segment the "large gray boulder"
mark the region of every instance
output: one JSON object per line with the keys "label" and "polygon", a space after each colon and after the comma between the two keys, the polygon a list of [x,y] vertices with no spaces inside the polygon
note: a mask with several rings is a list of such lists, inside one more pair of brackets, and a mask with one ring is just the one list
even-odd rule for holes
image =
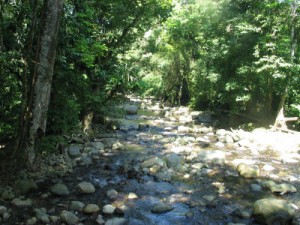
{"label": "large gray boulder", "polygon": [[285,200],[283,200],[272,198],[266,198],[256,201],[253,206],[252,213],[252,214],[256,221],[260,222],[260,223],[269,225],[280,224],[291,224],[291,220],[292,221],[295,214],[295,210],[292,205]]}

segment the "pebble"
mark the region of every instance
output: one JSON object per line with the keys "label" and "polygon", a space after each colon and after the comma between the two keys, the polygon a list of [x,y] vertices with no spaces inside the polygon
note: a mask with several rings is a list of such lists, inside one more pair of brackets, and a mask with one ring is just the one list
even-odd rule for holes
{"label": "pebble", "polygon": [[113,214],[116,208],[115,206],[108,204],[109,205],[105,205],[102,210],[103,213],[108,214]]}
{"label": "pebble", "polygon": [[97,219],[96,220],[97,224],[101,224],[99,225],[105,224],[105,220],[104,220],[102,215],[98,215]]}
{"label": "pebble", "polygon": [[90,194],[95,192],[95,188],[93,184],[89,182],[82,182],[78,184],[76,190],[77,188],[78,193],[85,194]]}
{"label": "pebble", "polygon": [[88,214],[92,214],[98,212],[100,209],[98,205],[94,204],[89,204],[85,206],[83,210],[84,213]]}
{"label": "pebble", "polygon": [[85,206],[86,205],[82,202],[78,201],[71,201],[70,205],[70,209],[76,211],[82,211]]}
{"label": "pebble", "polygon": [[59,196],[66,196],[70,194],[70,192],[67,186],[61,183],[60,183],[53,185],[50,189],[51,193]]}
{"label": "pebble", "polygon": [[174,209],[174,207],[169,204],[167,204],[162,202],[158,202],[160,203],[155,204],[152,209],[151,211],[152,213],[156,213],[159,214],[168,212]]}
{"label": "pebble", "polygon": [[65,222],[69,225],[73,225],[78,223],[79,219],[75,214],[69,211],[63,211],[60,216],[60,219],[64,222]]}

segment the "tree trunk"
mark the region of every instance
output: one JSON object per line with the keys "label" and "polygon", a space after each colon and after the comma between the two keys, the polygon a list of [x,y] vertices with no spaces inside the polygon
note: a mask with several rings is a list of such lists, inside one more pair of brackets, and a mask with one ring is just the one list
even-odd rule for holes
{"label": "tree trunk", "polygon": [[34,82],[32,116],[25,148],[26,165],[29,170],[36,170],[36,149],[40,140],[44,136],[46,129],[47,115],[50,96],[53,73],[53,69],[55,60],[56,43],[59,26],[59,22],[63,5],[63,0],[45,0],[45,18],[41,37],[38,50],[38,61],[35,67],[35,71],[34,78],[37,78]]}
{"label": "tree trunk", "polygon": [[[291,62],[292,66],[294,65],[295,55],[295,54],[297,47],[297,33],[296,29],[297,19],[297,10],[299,6],[298,0],[294,0],[292,3],[291,8],[292,13],[291,14],[291,37],[290,35],[291,41],[291,46],[290,50]],[[274,125],[274,127],[278,127],[286,129],[287,127],[284,112],[285,101],[288,95],[289,86],[292,74],[289,74],[287,78],[286,79],[286,87],[282,96],[279,104],[278,111]]]}

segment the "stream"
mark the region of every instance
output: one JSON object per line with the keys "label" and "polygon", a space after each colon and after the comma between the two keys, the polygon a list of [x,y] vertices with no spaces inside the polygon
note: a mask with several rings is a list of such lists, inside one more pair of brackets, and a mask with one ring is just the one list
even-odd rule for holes
{"label": "stream", "polygon": [[[35,191],[20,195],[15,190],[15,196],[10,199],[1,198],[0,205],[0,224],[72,224],[71,220],[63,218],[62,211],[71,212],[77,219],[75,224],[138,225],[220,225],[265,224],[254,219],[252,212],[254,203],[259,199],[272,198],[288,201],[295,211],[291,220],[271,215],[268,224],[300,224],[300,193],[299,144],[289,140],[296,137],[283,134],[283,139],[278,142],[278,149],[272,148],[275,141],[269,140],[268,131],[257,130],[257,139],[248,132],[219,129],[214,128],[215,121],[209,113],[191,113],[187,108],[181,107],[176,109],[165,107],[152,99],[132,98],[128,104],[130,108],[127,115],[122,118],[110,119],[117,122],[117,129],[109,133],[98,134],[90,141],[74,145],[66,150],[71,158],[72,169],[61,173],[56,171],[61,164],[56,162],[52,162],[53,175],[23,175],[22,179],[34,180],[38,187]],[[82,209],[76,210],[69,205],[73,201],[79,201],[86,205],[91,203],[97,205],[99,209],[89,213]],[[91,183],[95,188],[92,194],[78,193],[77,184],[83,181]],[[70,191],[64,195],[56,195],[48,188],[58,183],[63,183]],[[11,203],[16,196],[22,200],[31,199],[33,204],[25,206]],[[43,220],[38,216],[37,209],[42,209],[47,219]],[[250,171],[240,172],[241,164],[246,165]],[[108,213],[104,209],[108,205],[114,209]],[[289,147],[290,151],[282,152],[281,146],[284,141],[283,149]],[[5,188],[0,189],[3,195]],[[135,106],[138,112],[133,112]],[[18,189],[12,184],[12,189]]]}

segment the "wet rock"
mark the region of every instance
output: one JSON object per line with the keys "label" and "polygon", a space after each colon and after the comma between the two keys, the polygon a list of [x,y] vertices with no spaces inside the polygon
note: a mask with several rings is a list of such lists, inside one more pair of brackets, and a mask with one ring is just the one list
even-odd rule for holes
{"label": "wet rock", "polygon": [[84,153],[80,159],[79,165],[84,166],[91,165],[92,163],[92,158],[91,157],[86,155],[86,153]]}
{"label": "wet rock", "polygon": [[8,186],[6,187],[5,187],[1,194],[1,198],[4,200],[10,200],[14,198],[15,198],[15,194],[13,188],[9,186]]}
{"label": "wet rock", "polygon": [[89,204],[85,206],[83,210],[84,213],[88,214],[92,214],[98,212],[100,209],[98,205],[94,204]]}
{"label": "wet rock", "polygon": [[0,206],[0,215],[2,215],[7,212],[7,208],[4,206]]}
{"label": "wet rock", "polygon": [[116,208],[115,206],[108,204],[109,205],[105,205],[102,210],[103,213],[108,214],[113,214]]}
{"label": "wet rock", "polygon": [[164,181],[171,181],[172,179],[172,177],[174,173],[174,171],[170,170],[165,170],[167,171],[162,171],[158,173],[157,173],[155,177],[159,180]]}
{"label": "wet rock", "polygon": [[104,224],[105,224],[105,220],[104,220],[102,215],[98,215],[98,217],[96,219],[97,224],[101,225]]}
{"label": "wet rock", "polygon": [[71,145],[71,146],[67,148],[67,152],[68,154],[71,158],[75,158],[81,156],[81,151],[82,147],[78,145]]}
{"label": "wet rock", "polygon": [[250,187],[253,192],[259,192],[263,189],[262,188],[260,185],[256,184],[251,184]]}
{"label": "wet rock", "polygon": [[168,212],[173,210],[175,208],[169,204],[163,203],[164,202],[160,202],[156,204],[155,204],[151,210],[152,213],[156,213],[159,214]]}
{"label": "wet rock", "polygon": [[22,180],[17,180],[15,183],[15,189],[17,193],[22,195],[25,194],[26,194],[32,191],[36,191],[38,188],[38,187],[35,181],[26,179],[20,179]]}
{"label": "wet rock", "polygon": [[285,200],[276,199],[272,198],[265,198],[267,199],[262,199],[255,202],[253,206],[252,213],[253,217],[259,222],[265,224],[273,225],[274,224],[290,224],[293,219],[295,212],[295,210],[292,205]]}
{"label": "wet rock", "polygon": [[36,214],[36,218],[39,219],[37,220],[43,223],[47,223],[46,224],[50,222],[50,219],[45,208],[40,208],[42,209],[35,209]]}
{"label": "wet rock", "polygon": [[271,189],[272,193],[277,193],[282,195],[284,194],[293,193],[297,192],[297,190],[293,185],[285,183],[281,184],[271,186],[270,191]]}
{"label": "wet rock", "polygon": [[110,199],[116,198],[119,194],[115,189],[111,189],[107,191],[106,194]]}
{"label": "wet rock", "polygon": [[33,217],[31,218],[26,221],[26,225],[35,225],[38,221],[36,217]]}
{"label": "wet rock", "polygon": [[184,157],[181,156],[174,153],[171,154],[166,157],[166,163],[169,168],[173,168],[178,169],[185,163]]}
{"label": "wet rock", "polygon": [[71,201],[70,205],[70,209],[76,211],[82,211],[85,206],[86,205],[82,202],[78,201]]}
{"label": "wet rock", "polygon": [[155,156],[156,157],[149,158],[151,159],[145,160],[145,161],[141,163],[141,167],[143,168],[147,168],[151,167],[155,165],[163,166],[165,164],[164,160],[161,159]]}
{"label": "wet rock", "polygon": [[19,207],[31,207],[33,203],[34,202],[30,199],[26,199],[17,198],[13,199],[11,203],[16,206]]}
{"label": "wet rock", "polygon": [[51,217],[50,215],[50,219],[52,223],[57,223],[59,219],[59,217],[57,216],[52,215]]}
{"label": "wet rock", "polygon": [[89,182],[82,182],[78,184],[76,188],[78,193],[84,194],[88,194],[93,193],[95,192],[95,188],[93,184]]}
{"label": "wet rock", "polygon": [[67,186],[61,183],[60,183],[53,185],[50,189],[51,193],[59,196],[66,196],[70,194],[70,192]]}
{"label": "wet rock", "polygon": [[92,142],[90,143],[92,147],[98,150],[104,150],[105,147],[103,143],[98,141],[96,142]]}
{"label": "wet rock", "polygon": [[78,224],[79,218],[73,213],[69,211],[64,211],[60,214],[60,218],[62,221],[63,222],[67,223],[69,225],[74,225]]}
{"label": "wet rock", "polygon": [[128,221],[126,220],[128,219],[122,218],[115,217],[115,218],[110,219],[105,222],[105,225],[123,225],[127,224]]}
{"label": "wet rock", "polygon": [[136,105],[125,105],[124,108],[125,112],[130,115],[132,115],[137,114],[138,108]]}
{"label": "wet rock", "polygon": [[239,175],[245,178],[255,178],[259,176],[260,171],[258,167],[259,166],[253,165],[248,165],[244,163],[240,163],[237,167],[237,172],[238,170]]}

